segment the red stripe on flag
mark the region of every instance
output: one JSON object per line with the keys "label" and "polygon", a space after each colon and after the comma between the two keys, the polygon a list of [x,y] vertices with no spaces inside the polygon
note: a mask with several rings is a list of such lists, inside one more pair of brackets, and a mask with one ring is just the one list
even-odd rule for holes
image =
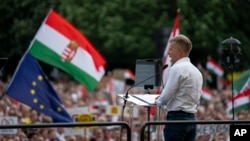
{"label": "red stripe on flag", "polygon": [[248,88],[243,91],[237,94],[234,98],[235,99],[236,99],[246,96],[250,96],[250,88]]}
{"label": "red stripe on flag", "polygon": [[218,64],[215,60],[210,57],[208,57],[208,62],[212,64],[214,64],[212,65],[216,67],[220,70],[223,71],[223,69],[220,64]]}
{"label": "red stripe on flag", "polygon": [[45,22],[45,23],[53,28],[71,40],[75,40],[81,48],[82,48],[88,52],[93,56],[93,58],[95,65],[96,69],[98,70],[99,67],[104,65],[105,64],[105,60],[104,59],[97,51],[84,35],[81,33],[73,26],[60,15],[53,10],[51,10]]}
{"label": "red stripe on flag", "polygon": [[172,30],[167,44],[163,55],[163,60],[164,58],[163,62],[163,66],[167,64],[168,64],[169,57],[168,54],[169,46],[169,42],[172,37],[174,37],[180,33],[178,33],[179,29],[179,27],[180,23],[179,25],[180,15],[180,11],[178,8],[177,12],[176,19],[175,17],[174,25]]}
{"label": "red stripe on flag", "polygon": [[177,35],[177,31],[179,28],[180,12],[178,9],[176,18],[175,20],[174,25],[172,32],[173,32],[173,37]]}
{"label": "red stripe on flag", "polygon": [[80,85],[80,89],[81,97],[84,98],[87,96],[87,90],[85,86],[84,85]]}

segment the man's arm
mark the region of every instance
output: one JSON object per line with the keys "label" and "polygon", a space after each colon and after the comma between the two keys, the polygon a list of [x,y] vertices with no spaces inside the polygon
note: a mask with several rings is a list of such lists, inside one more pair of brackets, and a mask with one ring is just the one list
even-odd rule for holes
{"label": "man's arm", "polygon": [[167,105],[168,101],[174,97],[174,95],[176,92],[178,88],[179,84],[179,76],[178,69],[177,69],[173,67],[170,71],[168,75],[169,75],[168,78],[167,82],[160,95],[156,100],[156,105]]}

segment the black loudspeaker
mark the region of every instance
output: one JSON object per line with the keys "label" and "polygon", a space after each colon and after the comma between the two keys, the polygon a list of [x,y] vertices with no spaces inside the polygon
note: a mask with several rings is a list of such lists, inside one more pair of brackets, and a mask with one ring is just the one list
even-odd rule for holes
{"label": "black loudspeaker", "polygon": [[221,43],[225,45],[224,46],[222,50],[222,52],[223,64],[227,67],[231,69],[233,69],[238,65],[239,65],[241,58],[241,48],[239,46],[241,43],[238,39],[231,37],[227,39],[226,39]]}
{"label": "black loudspeaker", "polygon": [[143,87],[146,89],[151,88],[152,90],[154,86],[161,86],[162,68],[162,61],[158,59],[138,59],[140,60],[136,60],[135,75],[135,85],[139,87]]}

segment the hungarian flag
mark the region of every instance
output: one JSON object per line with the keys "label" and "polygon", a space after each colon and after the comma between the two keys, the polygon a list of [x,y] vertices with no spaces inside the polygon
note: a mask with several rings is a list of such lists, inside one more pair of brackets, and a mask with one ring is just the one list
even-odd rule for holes
{"label": "hungarian flag", "polygon": [[[238,112],[243,109],[247,109],[249,108],[249,104],[250,100],[249,101],[250,89],[250,70],[247,70],[242,74],[233,82],[231,87],[233,87],[233,100],[229,101],[227,105],[229,105],[228,106],[227,110],[230,114],[232,111],[233,106],[235,110],[233,111]],[[234,100],[234,106],[232,102],[232,101]]]}
{"label": "hungarian flag", "polygon": [[113,105],[114,104],[115,106],[116,102],[116,95],[115,97],[114,87],[112,82],[112,78],[110,77],[109,76],[108,81],[106,87],[105,95],[110,104]]}
{"label": "hungarian flag", "polygon": [[108,80],[106,87],[105,94],[106,98],[109,102],[110,104],[115,105],[116,105],[116,94],[120,94],[124,92],[125,82],[120,80],[114,79],[111,77],[109,77]]}
{"label": "hungarian flag", "polygon": [[85,85],[88,90],[93,91],[103,76],[105,72],[104,67],[105,63],[106,63],[104,59],[88,40],[85,36],[67,21],[61,16],[53,10],[51,10],[45,19],[35,36],[29,48],[29,52],[36,58],[55,67],[59,68],[63,70],[69,74],[75,79]]}
{"label": "hungarian flag", "polygon": [[240,92],[245,90],[246,88],[250,87],[250,70],[248,70],[244,72],[234,81],[233,81],[232,85],[234,90],[234,95],[236,95]]}
{"label": "hungarian flag", "polygon": [[175,17],[174,25],[171,32],[169,39],[164,52],[163,57],[163,66],[167,64],[169,64],[170,60],[168,53],[169,49],[169,45],[170,45],[169,43],[170,39],[176,36],[177,35],[179,35],[179,27],[180,13],[180,9],[178,9],[177,12],[176,19]]}
{"label": "hungarian flag", "polygon": [[220,77],[223,76],[224,72],[224,71],[220,64],[218,63],[210,57],[209,56],[206,64],[206,68],[209,69],[207,70],[213,73],[214,74],[215,74]]}
{"label": "hungarian flag", "polygon": [[201,94],[202,99],[204,99],[206,101],[210,101],[212,98],[212,91],[205,87],[203,87],[202,90],[202,96]]}
{"label": "hungarian flag", "polygon": [[124,73],[124,77],[125,79],[129,79],[134,80],[135,79],[135,75],[134,74],[130,69],[126,69]]}
{"label": "hungarian flag", "polygon": [[249,101],[250,91],[250,87],[248,87],[248,88],[239,93],[235,96],[234,97],[231,101],[228,102],[228,106],[227,111],[228,113],[232,113],[233,108],[234,108],[234,112],[236,113],[244,109],[249,109],[249,105],[250,99]]}

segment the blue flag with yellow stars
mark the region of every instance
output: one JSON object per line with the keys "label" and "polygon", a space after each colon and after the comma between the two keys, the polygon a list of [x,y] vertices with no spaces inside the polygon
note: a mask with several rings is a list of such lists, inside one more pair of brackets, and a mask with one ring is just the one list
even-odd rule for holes
{"label": "blue flag with yellow stars", "polygon": [[27,105],[41,113],[43,113],[49,116],[53,119],[53,122],[72,122],[71,116],[68,113],[62,106],[61,102],[55,91],[51,85],[49,81],[42,70],[38,62],[29,54],[25,54],[22,58],[17,68],[16,69],[11,81],[10,82],[5,92],[7,95]]}

